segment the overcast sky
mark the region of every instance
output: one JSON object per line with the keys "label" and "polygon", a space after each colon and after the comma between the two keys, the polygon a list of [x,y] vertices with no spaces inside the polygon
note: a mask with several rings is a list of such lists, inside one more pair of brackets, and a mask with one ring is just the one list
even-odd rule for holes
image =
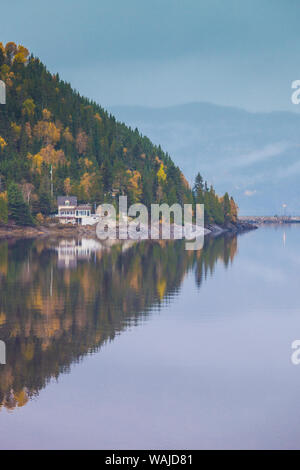
{"label": "overcast sky", "polygon": [[204,101],[235,106],[255,111],[266,110],[286,110],[299,111],[298,107],[291,104],[291,82],[300,78],[300,35],[299,30],[300,0],[63,0],[12,0],[1,0],[1,38],[2,42],[13,41],[24,44],[47,65],[51,72],[59,72],[62,78],[68,81],[83,94],[105,106],[120,105],[136,105],[163,106],[189,102]]}

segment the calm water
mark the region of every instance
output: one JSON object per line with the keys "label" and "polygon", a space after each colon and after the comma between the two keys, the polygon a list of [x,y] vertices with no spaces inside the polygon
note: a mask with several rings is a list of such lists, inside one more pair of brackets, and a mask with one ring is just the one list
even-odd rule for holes
{"label": "calm water", "polygon": [[0,448],[179,448],[300,448],[300,367],[291,364],[291,341],[300,338],[300,226],[267,227],[236,237],[207,240],[203,252],[185,252],[183,243],[145,243],[107,249],[97,242],[49,239],[0,242],[0,338],[7,343],[7,365],[0,365]]}

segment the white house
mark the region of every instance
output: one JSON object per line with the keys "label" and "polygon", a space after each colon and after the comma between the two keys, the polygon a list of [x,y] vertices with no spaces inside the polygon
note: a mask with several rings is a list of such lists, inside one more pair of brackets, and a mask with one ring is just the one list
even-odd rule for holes
{"label": "white house", "polygon": [[76,214],[77,202],[77,198],[72,196],[59,196],[57,200],[58,204],[58,213],[57,217],[59,218],[59,222],[65,224],[69,223],[74,224],[76,223]]}
{"label": "white house", "polygon": [[69,224],[67,223],[82,225],[95,225],[99,220],[99,214],[92,214],[92,205],[88,204],[77,205],[77,198],[73,196],[58,196],[58,212],[57,217],[59,218],[59,222],[63,224]]}

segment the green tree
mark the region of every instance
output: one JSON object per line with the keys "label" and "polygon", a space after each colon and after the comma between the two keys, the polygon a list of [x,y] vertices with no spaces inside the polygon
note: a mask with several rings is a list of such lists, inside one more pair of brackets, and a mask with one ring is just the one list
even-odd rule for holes
{"label": "green tree", "polygon": [[8,221],[8,206],[7,202],[4,197],[1,197],[0,195],[0,223],[7,223]]}
{"label": "green tree", "polygon": [[204,184],[203,179],[199,171],[198,174],[196,176],[194,185],[193,190],[193,194],[194,192],[195,197],[198,197],[200,193],[202,193],[204,189]]}
{"label": "green tree", "polygon": [[34,225],[33,219],[30,212],[29,206],[25,202],[21,191],[16,183],[12,182],[8,187],[8,211],[9,217],[13,219],[17,225]]}
{"label": "green tree", "polygon": [[223,206],[224,216],[225,222],[229,222],[231,219],[231,210],[230,199],[228,193],[226,192],[223,199]]}
{"label": "green tree", "polygon": [[39,200],[39,204],[40,212],[44,215],[49,215],[51,212],[51,199],[49,193],[45,192],[47,191],[43,191],[40,193]]}

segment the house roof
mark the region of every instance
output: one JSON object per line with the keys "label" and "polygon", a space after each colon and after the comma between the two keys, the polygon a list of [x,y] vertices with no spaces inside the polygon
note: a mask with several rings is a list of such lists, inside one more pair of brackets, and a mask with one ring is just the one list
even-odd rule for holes
{"label": "house roof", "polygon": [[76,210],[77,209],[78,210],[91,210],[92,206],[89,204],[84,204],[77,206]]}
{"label": "house roof", "polygon": [[69,204],[67,205],[73,206],[77,206],[77,197],[71,196],[58,196],[57,200],[58,206],[66,206],[67,201],[69,201]]}

